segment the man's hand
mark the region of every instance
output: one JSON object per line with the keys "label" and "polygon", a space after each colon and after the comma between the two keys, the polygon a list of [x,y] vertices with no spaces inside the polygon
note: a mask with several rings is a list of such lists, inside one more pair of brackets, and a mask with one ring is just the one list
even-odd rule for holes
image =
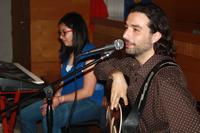
{"label": "man's hand", "polygon": [[116,71],[112,73],[112,77],[111,77],[113,81],[112,83],[111,94],[110,103],[111,101],[111,110],[113,110],[113,108],[117,108],[118,106],[118,105],[120,98],[122,98],[124,102],[125,105],[128,105],[127,92],[127,87],[128,87],[125,79],[123,74],[121,73],[123,72],[117,71]]}

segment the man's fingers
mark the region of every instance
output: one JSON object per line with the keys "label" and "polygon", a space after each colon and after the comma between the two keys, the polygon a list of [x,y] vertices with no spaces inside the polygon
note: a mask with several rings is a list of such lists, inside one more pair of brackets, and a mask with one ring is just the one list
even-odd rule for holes
{"label": "man's fingers", "polygon": [[[117,110],[120,98],[116,97],[117,98],[112,98],[111,102],[110,100],[111,105],[111,109],[112,111],[115,107]],[[128,100],[127,96],[122,97],[123,100],[125,105],[128,105]]]}
{"label": "man's fingers", "polygon": [[111,100],[111,109],[112,111],[115,107],[116,109],[119,102],[119,98],[114,98],[116,99]]}
{"label": "man's fingers", "polygon": [[127,96],[124,96],[123,98],[125,106],[126,105],[128,105],[128,100]]}

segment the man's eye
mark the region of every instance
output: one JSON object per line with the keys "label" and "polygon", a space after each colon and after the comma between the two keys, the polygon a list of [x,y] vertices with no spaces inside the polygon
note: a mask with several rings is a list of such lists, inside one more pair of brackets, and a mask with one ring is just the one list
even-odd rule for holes
{"label": "man's eye", "polygon": [[138,29],[134,28],[133,27],[133,31],[140,31]]}

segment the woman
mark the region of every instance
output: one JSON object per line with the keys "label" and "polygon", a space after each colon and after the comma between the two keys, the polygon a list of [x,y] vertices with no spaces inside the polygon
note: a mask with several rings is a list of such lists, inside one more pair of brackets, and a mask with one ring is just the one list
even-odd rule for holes
{"label": "woman", "polygon": [[[78,72],[75,77],[73,76],[63,82],[63,87],[56,92],[53,98],[52,104],[53,112],[53,133],[61,133],[61,128],[73,123],[82,122],[94,119],[100,119],[101,109],[102,108],[101,103],[103,95],[104,86],[96,82],[96,78],[93,72],[93,66],[91,66],[82,72]],[[77,55],[84,52],[96,48],[90,43],[89,43],[87,27],[85,22],[83,18],[79,14],[74,12],[70,12],[63,16],[60,20],[58,24],[59,36],[61,43],[60,53],[61,69],[61,73],[62,77],[75,70],[87,64],[93,60],[85,57],[81,57],[81,59],[75,61]],[[47,127],[46,118],[46,107],[47,105],[45,101],[39,101],[28,106],[21,110],[20,115],[22,133],[36,132],[36,123],[38,120],[42,120],[43,124],[42,123],[44,132],[48,131]],[[73,105],[75,99],[77,100]],[[71,106],[75,105],[74,107]]]}

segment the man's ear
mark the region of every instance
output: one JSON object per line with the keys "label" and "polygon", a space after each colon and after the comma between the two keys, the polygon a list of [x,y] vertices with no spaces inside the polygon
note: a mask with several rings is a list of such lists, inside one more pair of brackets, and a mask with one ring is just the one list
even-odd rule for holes
{"label": "man's ear", "polygon": [[152,37],[152,43],[156,43],[162,36],[163,35],[159,32],[155,32]]}

